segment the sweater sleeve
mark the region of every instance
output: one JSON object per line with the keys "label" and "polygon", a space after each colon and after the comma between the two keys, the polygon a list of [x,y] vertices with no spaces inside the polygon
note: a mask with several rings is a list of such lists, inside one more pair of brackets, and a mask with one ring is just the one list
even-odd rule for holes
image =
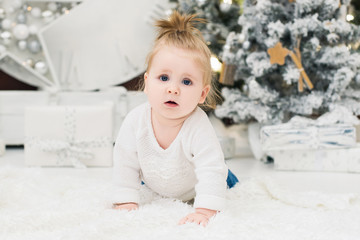
{"label": "sweater sleeve", "polygon": [[221,147],[215,132],[206,114],[201,110],[199,118],[194,126],[196,125],[195,130],[190,140],[193,157],[193,162],[195,169],[195,171],[198,181],[195,187],[196,195],[194,205],[195,208],[205,208],[215,210],[222,210],[225,206],[226,201],[225,197],[227,185],[226,180],[228,172],[228,169],[226,165]]}
{"label": "sweater sleeve", "polygon": [[137,158],[136,143],[134,126],[136,121],[134,121],[134,114],[132,114],[127,116],[122,124],[115,143],[113,154],[113,181],[114,185],[113,202],[116,203],[121,203],[132,202],[139,203],[139,191],[141,183],[140,174],[140,169],[139,162]]}

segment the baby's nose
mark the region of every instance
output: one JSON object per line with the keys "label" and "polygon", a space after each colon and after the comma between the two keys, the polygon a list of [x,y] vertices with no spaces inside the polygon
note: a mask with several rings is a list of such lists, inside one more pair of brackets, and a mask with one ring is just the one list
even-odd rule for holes
{"label": "baby's nose", "polygon": [[175,87],[170,87],[170,89],[169,87],[167,91],[169,94],[173,94],[178,95],[179,94],[179,90]]}

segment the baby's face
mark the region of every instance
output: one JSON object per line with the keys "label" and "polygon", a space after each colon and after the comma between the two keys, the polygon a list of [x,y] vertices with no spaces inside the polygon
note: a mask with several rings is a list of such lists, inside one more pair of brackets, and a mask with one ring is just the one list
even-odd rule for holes
{"label": "baby's face", "polygon": [[208,85],[204,86],[203,81],[204,74],[200,65],[192,58],[191,51],[169,46],[163,46],[156,54],[152,60],[151,66],[147,73],[145,73],[145,93],[147,94],[150,105],[155,113],[169,119],[177,119],[187,117],[190,115],[199,103],[203,103],[210,88]]}

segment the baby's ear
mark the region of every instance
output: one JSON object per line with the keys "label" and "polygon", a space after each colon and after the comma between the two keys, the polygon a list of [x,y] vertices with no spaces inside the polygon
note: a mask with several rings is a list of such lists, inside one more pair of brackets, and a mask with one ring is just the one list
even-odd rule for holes
{"label": "baby's ear", "polygon": [[147,93],[147,84],[148,74],[146,71],[144,74],[144,92]]}
{"label": "baby's ear", "polygon": [[210,85],[206,85],[203,89],[200,97],[199,104],[200,104],[204,103],[207,96],[210,90]]}

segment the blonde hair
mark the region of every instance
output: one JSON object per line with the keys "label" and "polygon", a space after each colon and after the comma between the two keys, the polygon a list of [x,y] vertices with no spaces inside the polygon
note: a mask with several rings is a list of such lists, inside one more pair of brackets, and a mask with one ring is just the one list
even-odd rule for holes
{"label": "blonde hair", "polygon": [[172,46],[183,49],[194,51],[193,57],[202,67],[204,74],[203,85],[210,85],[210,90],[203,104],[199,104],[199,106],[205,109],[214,109],[219,98],[219,95],[213,81],[213,74],[210,63],[211,53],[200,31],[194,26],[197,24],[206,22],[204,19],[198,18],[194,15],[181,14],[175,10],[168,19],[157,20],[155,25],[158,29],[158,33],[152,49],[147,56],[147,72],[151,66],[153,57],[154,57],[162,46]]}

